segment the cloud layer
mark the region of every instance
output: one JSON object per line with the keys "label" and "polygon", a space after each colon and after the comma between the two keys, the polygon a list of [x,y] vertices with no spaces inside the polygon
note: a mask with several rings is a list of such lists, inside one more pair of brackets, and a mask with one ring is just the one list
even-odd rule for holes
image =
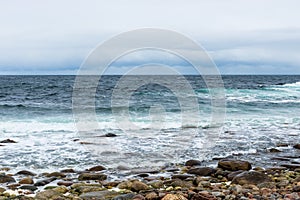
{"label": "cloud layer", "polygon": [[[300,51],[300,14],[298,10],[300,2],[295,0],[282,1],[278,0],[271,0],[261,1],[257,0],[247,1],[230,0],[226,1],[201,1],[193,0],[188,2],[172,0],[161,1],[157,0],[151,1],[134,0],[130,3],[116,0],[109,1],[98,1],[94,0],[82,1],[71,1],[67,0],[62,2],[57,0],[45,2],[31,0],[23,1],[12,0],[0,2],[0,74],[76,74],[80,65],[92,50],[100,43],[121,32],[144,27],[153,27],[170,29],[187,35],[203,46],[214,60],[222,73],[227,74],[300,74],[300,59],[298,55]],[[124,58],[114,65],[110,71],[115,72],[124,70],[130,65],[155,61],[175,66],[184,73],[191,73],[192,69],[185,67],[186,63],[176,57],[147,53]]]}

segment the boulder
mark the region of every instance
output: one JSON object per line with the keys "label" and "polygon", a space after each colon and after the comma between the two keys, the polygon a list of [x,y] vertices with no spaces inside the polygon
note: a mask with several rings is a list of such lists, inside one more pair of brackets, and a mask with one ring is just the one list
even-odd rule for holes
{"label": "boulder", "polygon": [[9,139],[4,140],[0,141],[0,143],[18,143],[16,141]]}
{"label": "boulder", "polygon": [[10,176],[4,174],[0,174],[0,183],[5,183],[16,182],[14,178]]}
{"label": "boulder", "polygon": [[165,195],[162,199],[163,200],[186,200],[188,199],[183,196],[184,195],[179,194],[169,194]]}
{"label": "boulder", "polygon": [[147,190],[149,188],[148,185],[147,185],[144,183],[140,181],[133,181],[131,188],[133,192],[134,191],[138,192],[142,190]]}
{"label": "boulder", "polygon": [[201,161],[197,160],[188,160],[187,162],[186,160],[185,166],[190,166],[201,165]]}
{"label": "boulder", "polygon": [[33,184],[34,182],[32,178],[28,177],[22,179],[18,182],[21,184]]}
{"label": "boulder", "polygon": [[99,180],[101,181],[107,179],[107,175],[100,173],[83,173],[79,175],[78,179],[79,181],[90,180]]}
{"label": "boulder", "polygon": [[223,169],[225,170],[234,171],[243,170],[247,171],[245,170],[250,170],[252,168],[251,164],[247,161],[239,160],[223,159],[218,162],[218,167]]}
{"label": "boulder", "polygon": [[111,199],[118,195],[118,193],[114,191],[103,190],[103,191],[90,192],[86,193],[80,195],[79,197],[84,200],[104,200]]}
{"label": "boulder", "polygon": [[26,170],[22,170],[18,172],[17,171],[16,175],[22,175],[31,176],[35,176],[36,174],[32,172]]}
{"label": "boulder", "polygon": [[87,170],[89,171],[101,171],[106,170],[106,168],[100,165],[92,167],[91,168]]}
{"label": "boulder", "polygon": [[233,178],[232,183],[242,185],[246,184],[251,185],[256,185],[267,182],[272,182],[272,179],[267,175],[261,172],[253,171],[246,171],[237,175]]}
{"label": "boulder", "polygon": [[210,167],[200,167],[196,168],[193,168],[187,171],[187,173],[192,174],[198,175],[201,176],[209,176],[215,172],[215,169],[214,169]]}

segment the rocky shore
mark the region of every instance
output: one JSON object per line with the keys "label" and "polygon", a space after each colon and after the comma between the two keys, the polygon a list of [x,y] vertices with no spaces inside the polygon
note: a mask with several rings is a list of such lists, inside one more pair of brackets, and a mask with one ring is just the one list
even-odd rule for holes
{"label": "rocky shore", "polygon": [[9,168],[2,168],[0,175],[0,199],[17,199],[62,200],[66,199],[91,200],[113,199],[114,200],[181,200],[198,200],[239,199],[243,200],[266,199],[284,199],[295,200],[300,199],[300,165],[298,164],[268,168],[253,167],[248,161],[233,159],[220,159],[215,167],[203,166],[203,163],[197,160],[189,160],[183,165],[171,165],[163,167],[159,169],[128,169],[122,165],[116,169],[107,169],[100,165],[81,171],[76,171],[73,169],[65,169],[56,172],[37,174],[31,171],[23,170],[13,174]]}

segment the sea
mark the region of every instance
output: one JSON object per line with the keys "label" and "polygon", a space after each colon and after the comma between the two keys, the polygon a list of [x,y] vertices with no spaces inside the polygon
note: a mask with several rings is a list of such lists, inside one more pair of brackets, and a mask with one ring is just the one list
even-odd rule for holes
{"label": "sea", "polygon": [[[275,155],[269,151],[274,148],[280,151],[275,156],[287,156],[295,158],[294,162],[300,162],[299,152],[292,148],[294,144],[300,143],[300,75],[227,75],[221,76],[224,84],[225,100],[224,119],[217,128],[210,125],[212,101],[211,94],[201,76],[184,76],[192,89],[192,93],[179,88],[179,92],[173,91],[179,86],[170,79],[170,85],[161,85],[155,81],[132,89],[129,96],[115,90],[122,76],[102,76],[98,83],[93,101],[97,125],[96,129],[83,132],[78,124],[74,110],[74,87],[76,76],[0,76],[0,140],[11,139],[17,143],[1,143],[0,150],[0,167],[8,167],[16,170],[23,169],[29,169],[40,172],[68,168],[83,169],[96,165],[103,165],[109,168],[114,168],[119,166],[140,167],[153,167],[184,163],[187,159],[196,159],[201,160],[209,165],[214,165],[218,159],[228,157],[245,159],[251,161],[256,166],[276,166],[280,161],[272,159]],[[185,117],[186,124],[182,124],[182,106],[189,106],[190,101],[181,102],[178,95],[196,99],[197,116]],[[118,126],[120,120],[123,120],[121,113],[128,113],[126,120],[136,126]],[[138,76],[127,78],[137,84],[150,77]],[[159,78],[168,82],[169,76]],[[213,137],[209,134],[214,131],[219,131]],[[117,103],[112,102],[117,99]]]}

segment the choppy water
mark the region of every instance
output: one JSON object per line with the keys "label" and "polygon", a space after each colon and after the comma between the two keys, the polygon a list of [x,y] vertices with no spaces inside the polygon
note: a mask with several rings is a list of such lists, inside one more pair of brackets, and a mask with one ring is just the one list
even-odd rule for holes
{"label": "choppy water", "polygon": [[[133,166],[161,165],[170,162],[181,162],[190,158],[197,158],[210,161],[213,157],[221,157],[230,155],[243,154],[249,155],[250,158],[263,163],[264,159],[253,158],[250,156],[263,152],[268,148],[274,147],[278,142],[293,144],[299,142],[300,128],[300,76],[223,76],[226,95],[226,117],[219,139],[215,145],[207,149],[200,145],[202,137],[211,131],[209,127],[210,101],[210,94],[201,78],[196,76],[186,76],[193,89],[199,105],[200,122],[195,125],[191,117],[191,123],[184,126],[179,123],[181,114],[180,103],[177,96],[170,90],[155,83],[141,87],[134,91],[129,103],[130,120],[136,123],[140,128],[126,130],[126,134],[114,125],[115,117],[112,113],[111,95],[116,84],[120,80],[119,76],[103,76],[98,87],[95,101],[97,117],[100,129],[93,132],[92,136],[98,136],[108,133],[113,133],[119,136],[107,139],[124,153],[119,162],[110,151],[101,151],[101,155],[92,151],[94,145],[80,145],[80,141],[91,141],[77,133],[72,111],[72,94],[75,76],[0,76],[0,139],[11,138],[19,143],[13,144],[6,144],[0,147],[0,154],[1,166],[42,170],[49,168],[57,168],[74,167],[83,168],[97,164],[112,166],[129,163]],[[160,104],[167,111],[163,129],[157,133],[147,127],[151,121],[149,117],[149,107]],[[121,111],[127,108],[123,104],[119,104],[113,109]],[[186,141],[184,135],[193,134],[193,138]],[[141,137],[147,132],[152,137]],[[131,77],[136,81],[144,77]],[[186,96],[184,90],[179,95]],[[122,95],[117,97],[122,102]],[[178,135],[182,136],[178,141]]]}

